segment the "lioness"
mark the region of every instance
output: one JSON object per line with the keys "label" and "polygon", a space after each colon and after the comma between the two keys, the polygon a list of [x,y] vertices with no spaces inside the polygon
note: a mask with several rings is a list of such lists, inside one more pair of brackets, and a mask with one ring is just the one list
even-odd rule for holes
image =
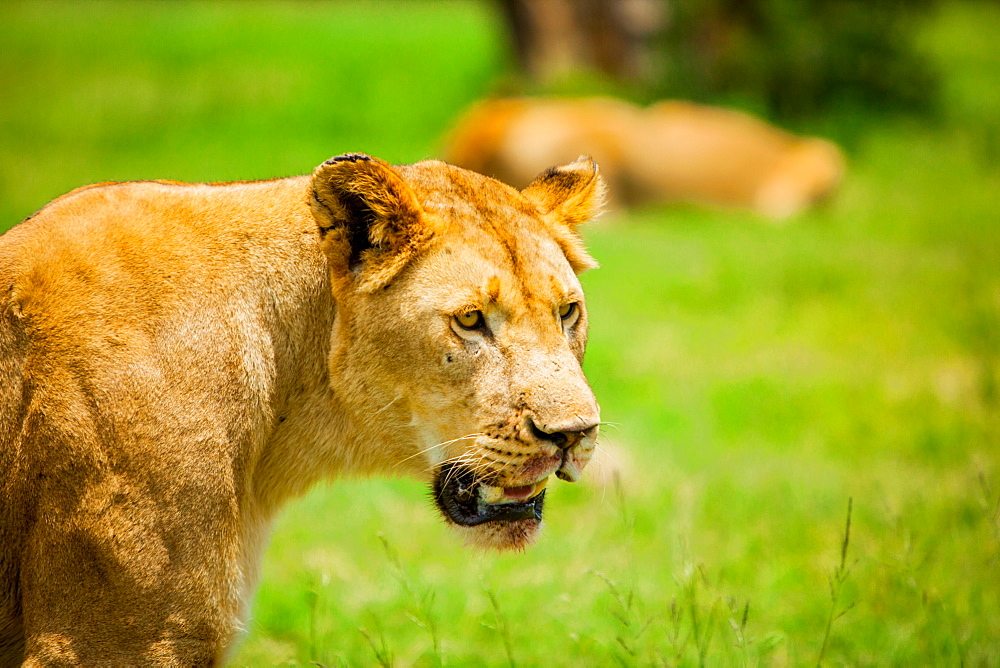
{"label": "lioness", "polygon": [[547,478],[576,480],[592,455],[599,409],[580,368],[587,335],[587,314],[577,274],[594,265],[575,230],[598,208],[604,185],[590,159],[547,170],[520,192],[491,179],[435,160],[397,167],[359,153],[329,159],[308,176],[260,182],[189,184],[163,181],[97,184],[70,192],[0,237],[0,664],[201,665],[223,662],[248,608],[270,522],[281,505],[323,477],[405,472],[428,479],[443,517],[476,545],[503,550],[523,549],[539,534]]}
{"label": "lioness", "polygon": [[620,100],[600,98],[564,99],[491,99],[478,104],[459,120],[447,141],[443,157],[450,162],[489,175],[518,187],[527,184],[539,169],[585,152],[596,158],[620,205],[682,201],[713,206],[750,209],[778,222],[790,218],[834,192],[844,173],[844,159],[836,145],[818,138],[798,137],[741,112],[678,101],[663,101],[642,109]]}

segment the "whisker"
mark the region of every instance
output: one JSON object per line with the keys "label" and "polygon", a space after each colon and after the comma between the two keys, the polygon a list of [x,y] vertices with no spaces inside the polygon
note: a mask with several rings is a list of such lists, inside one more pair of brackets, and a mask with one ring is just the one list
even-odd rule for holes
{"label": "whisker", "polygon": [[442,485],[447,485],[458,471],[458,467],[463,467],[474,476],[472,477],[477,483],[483,479],[482,472],[490,472],[494,464],[503,467],[503,463],[484,456],[475,456],[470,453],[464,453],[449,459],[444,463],[453,464],[444,480],[442,481]]}
{"label": "whisker", "polygon": [[442,482],[442,487],[446,487],[450,482],[455,475],[457,475],[458,467],[453,467],[449,469],[449,470],[445,478]]}
{"label": "whisker", "polygon": [[466,456],[459,458],[454,458],[449,463],[454,465],[448,470],[448,474],[444,481],[446,485],[458,472],[461,467],[471,472],[474,478],[478,479],[480,471],[486,466],[482,461],[470,456]]}
{"label": "whisker", "polygon": [[475,438],[483,435],[483,433],[474,433],[435,444],[419,451],[401,460],[395,464],[394,468],[412,459],[428,452],[436,448],[454,443],[461,440]]}
{"label": "whisker", "polygon": [[459,465],[474,464],[475,459],[462,454],[461,456],[452,457],[444,461],[437,467],[433,466],[428,469],[438,468],[449,465],[457,466]]}
{"label": "whisker", "polygon": [[383,407],[372,414],[377,415],[385,411],[393,404],[397,401],[402,398],[402,394],[399,394],[391,400]]}
{"label": "whisker", "polygon": [[476,460],[469,452],[463,452],[451,457],[446,459],[441,462],[441,465],[452,463],[456,463],[471,462]]}

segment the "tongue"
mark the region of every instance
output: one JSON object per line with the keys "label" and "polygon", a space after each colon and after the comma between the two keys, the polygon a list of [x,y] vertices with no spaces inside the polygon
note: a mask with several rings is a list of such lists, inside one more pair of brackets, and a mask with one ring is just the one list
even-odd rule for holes
{"label": "tongue", "polygon": [[531,497],[535,489],[535,485],[526,485],[523,486],[504,488],[504,494],[506,498],[521,499],[526,499]]}

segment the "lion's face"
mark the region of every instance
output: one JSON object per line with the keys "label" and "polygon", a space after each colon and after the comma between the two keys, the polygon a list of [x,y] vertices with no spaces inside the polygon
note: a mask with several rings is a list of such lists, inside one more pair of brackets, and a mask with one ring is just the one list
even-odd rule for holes
{"label": "lion's face", "polygon": [[[320,168],[315,178],[340,189],[333,205],[319,187],[313,200],[332,267],[338,309],[330,367],[334,389],[366,386],[357,396],[375,397],[374,402],[355,404],[358,421],[371,424],[371,433],[395,442],[394,467],[430,477],[434,498],[444,517],[479,545],[517,550],[531,542],[540,528],[546,483],[551,475],[575,482],[591,457],[598,428],[598,406],[580,368],[587,336],[587,313],[577,273],[591,264],[572,228],[594,211],[602,187],[589,160],[549,171],[522,193],[484,177],[436,162],[395,168],[356,156]],[[351,215],[366,219],[367,238],[351,230]],[[380,178],[390,184],[373,194],[372,183]]]}

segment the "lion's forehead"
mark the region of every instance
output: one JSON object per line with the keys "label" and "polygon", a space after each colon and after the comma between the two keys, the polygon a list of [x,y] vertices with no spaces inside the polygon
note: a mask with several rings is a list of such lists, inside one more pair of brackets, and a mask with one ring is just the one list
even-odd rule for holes
{"label": "lion's forehead", "polygon": [[438,292],[447,298],[451,308],[478,307],[494,304],[512,311],[540,310],[547,312],[564,301],[582,301],[582,289],[561,249],[551,237],[530,232],[525,234],[497,233],[488,229],[466,230],[460,235],[449,235],[427,259],[427,277],[437,283]]}
{"label": "lion's forehead", "polygon": [[542,225],[537,218],[537,208],[516,189],[493,178],[437,161],[432,160],[397,167],[426,211],[445,221],[465,225],[473,225],[482,221],[501,220],[531,225]]}
{"label": "lion's forehead", "polygon": [[435,161],[426,161],[398,168],[419,199],[426,215],[433,220],[438,231],[437,242],[421,263],[426,281],[436,286],[432,299],[444,299],[447,308],[496,305],[513,315],[548,314],[558,303],[583,300],[580,285],[562,248],[536,208],[515,189],[494,179]]}

